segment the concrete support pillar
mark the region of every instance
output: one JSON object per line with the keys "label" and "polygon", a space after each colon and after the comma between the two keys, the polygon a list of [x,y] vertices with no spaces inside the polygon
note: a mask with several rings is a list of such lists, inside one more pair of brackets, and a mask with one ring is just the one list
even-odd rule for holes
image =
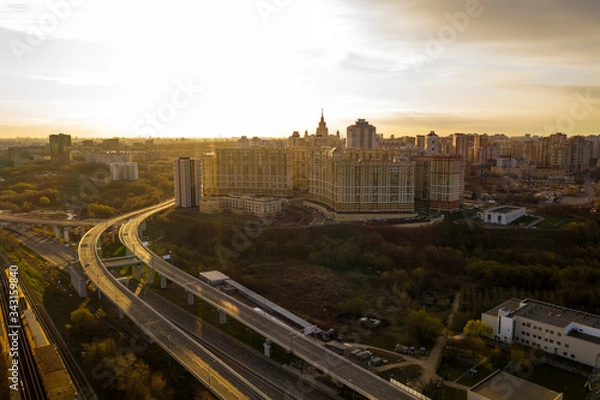
{"label": "concrete support pillar", "polygon": [[132,268],[132,273],[133,279],[139,282],[141,281],[141,277],[142,269],[141,265],[133,265]]}
{"label": "concrete support pillar", "polygon": [[22,222],[20,230],[21,234],[25,234],[25,230],[26,226],[24,222],[23,224]]}
{"label": "concrete support pillar", "polygon": [[60,232],[60,228],[57,226],[52,227],[54,228],[54,233],[56,240],[60,240],[61,235]]}
{"label": "concrete support pillar", "polygon": [[227,315],[224,311],[220,310],[219,311],[219,324],[223,324],[227,323]]}
{"label": "concrete support pillar", "polygon": [[271,352],[272,342],[268,339],[266,339],[263,345],[264,349],[264,354],[265,356],[270,358],[271,356]]}
{"label": "concrete support pillar", "polygon": [[65,226],[63,231],[64,233],[64,242],[67,243],[69,242],[69,234],[70,228],[66,227]]}
{"label": "concrete support pillar", "polygon": [[132,251],[128,248],[130,247],[126,247],[126,256],[132,256],[134,255]]}
{"label": "concrete support pillar", "polygon": [[166,277],[162,276],[161,277],[160,288],[162,289],[166,289],[167,287],[167,281]]}
{"label": "concrete support pillar", "polygon": [[122,309],[120,307],[119,310],[119,317],[120,319],[124,319],[124,313]]}
{"label": "concrete support pillar", "polygon": [[189,292],[187,292],[187,305],[193,305],[194,303],[194,298],[193,293]]}
{"label": "concrete support pillar", "polygon": [[153,282],[153,271],[148,265],[147,270],[147,284],[152,284]]}
{"label": "concrete support pillar", "polygon": [[97,287],[98,299],[101,299],[102,295],[101,297],[102,293],[101,290],[98,288]]}

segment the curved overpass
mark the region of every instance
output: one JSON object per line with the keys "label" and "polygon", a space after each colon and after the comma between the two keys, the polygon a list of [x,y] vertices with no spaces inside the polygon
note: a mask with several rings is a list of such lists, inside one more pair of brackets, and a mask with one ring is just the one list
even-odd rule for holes
{"label": "curved overpass", "polygon": [[[168,320],[120,284],[104,267],[97,251],[97,245],[101,234],[109,227],[135,216],[139,212],[132,212],[99,224],[86,233],[80,242],[78,250],[80,260],[89,277],[95,285],[152,339],[162,347],[193,375],[202,382],[214,393],[222,399],[262,399],[269,398],[234,372],[216,357]],[[147,212],[154,213],[173,206],[175,202],[171,201],[146,209]]]}
{"label": "curved overpass", "polygon": [[205,283],[199,279],[180,270],[147,249],[142,244],[138,234],[138,229],[143,220],[160,210],[147,210],[131,219],[120,228],[119,236],[123,244],[129,248],[132,252],[161,276],[170,280],[196,296],[278,344],[286,350],[290,351],[341,383],[370,399],[376,400],[393,399],[403,399],[410,400],[423,398],[404,391],[385,380],[375,375],[333,352],[326,349],[318,343],[289,327],[282,326],[267,316],[257,312],[245,304]]}

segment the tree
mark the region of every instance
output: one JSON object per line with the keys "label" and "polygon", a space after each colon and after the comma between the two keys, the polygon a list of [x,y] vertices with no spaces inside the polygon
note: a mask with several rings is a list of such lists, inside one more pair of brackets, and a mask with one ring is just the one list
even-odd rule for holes
{"label": "tree", "polygon": [[429,316],[425,309],[423,308],[419,310],[412,310],[408,315],[406,319],[406,325],[409,332],[415,341],[422,343],[430,343],[434,342],[444,329],[444,325],[439,318]]}
{"label": "tree", "polygon": [[51,202],[49,198],[45,196],[43,196],[39,198],[38,202],[40,206],[46,206],[51,204]]}
{"label": "tree", "polygon": [[81,307],[70,313],[70,318],[73,328],[74,333],[83,339],[89,340],[99,325],[97,318],[85,307]]}
{"label": "tree", "polygon": [[491,337],[493,333],[493,329],[487,324],[480,320],[469,320],[465,325],[463,331],[467,336],[476,337]]}

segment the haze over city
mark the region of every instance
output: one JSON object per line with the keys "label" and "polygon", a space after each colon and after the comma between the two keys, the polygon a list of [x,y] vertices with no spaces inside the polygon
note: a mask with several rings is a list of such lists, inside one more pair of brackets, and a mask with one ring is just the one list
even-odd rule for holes
{"label": "haze over city", "polygon": [[286,137],[296,130],[313,132],[322,107],[331,131],[342,131],[357,118],[367,118],[383,135],[420,135],[433,130],[443,135],[464,132],[547,135],[559,131],[572,135],[597,134],[600,120],[600,78],[597,66],[600,60],[600,3],[592,1],[403,1],[238,1],[201,3],[179,0],[164,2],[71,1],[10,0],[0,4],[0,137],[44,137],[53,132],[65,132],[78,137],[104,136],[221,137],[247,136]]}

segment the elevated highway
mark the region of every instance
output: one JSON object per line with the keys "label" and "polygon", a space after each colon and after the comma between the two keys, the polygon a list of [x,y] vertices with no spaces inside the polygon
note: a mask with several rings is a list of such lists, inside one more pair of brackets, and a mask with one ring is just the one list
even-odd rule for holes
{"label": "elevated highway", "polygon": [[120,229],[119,236],[123,244],[134,254],[164,279],[169,280],[185,289],[189,296],[195,296],[209,303],[220,311],[239,321],[277,344],[286,350],[292,352],[330,377],[369,399],[378,400],[392,399],[411,400],[425,398],[407,392],[397,387],[333,352],[326,349],[319,343],[289,327],[284,326],[263,313],[259,313],[247,305],[203,282],[199,279],[184,272],[175,267],[143,246],[138,233],[139,227],[143,221],[162,209],[150,209],[132,217]]}
{"label": "elevated highway", "polygon": [[[104,266],[98,253],[97,249],[99,237],[106,229],[127,219],[135,217],[136,213],[134,212],[100,223],[86,233],[80,242],[78,250],[80,260],[88,276],[101,292],[113,302],[153,340],[161,346],[194,376],[219,397],[225,399],[267,399],[270,398],[248,382],[230,368],[217,357],[163,316],[120,284]],[[173,200],[145,210],[151,214],[173,206]]]}

